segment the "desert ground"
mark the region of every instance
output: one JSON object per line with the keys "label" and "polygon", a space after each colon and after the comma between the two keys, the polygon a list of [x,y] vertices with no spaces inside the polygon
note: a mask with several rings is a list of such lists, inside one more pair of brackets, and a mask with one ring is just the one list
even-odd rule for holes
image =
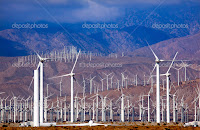
{"label": "desert ground", "polygon": [[0,125],[0,129],[16,130],[16,129],[20,130],[29,129],[27,130],[33,129],[33,130],[37,129],[39,130],[52,129],[59,130],[68,129],[73,130],[71,129],[78,130],[103,130],[101,129],[108,130],[114,130],[112,129],[121,130],[143,130],[147,129],[154,130],[183,130],[196,130],[200,128],[198,127],[184,127],[182,123],[168,123],[170,124],[162,123],[158,124],[156,123],[152,123],[146,122],[142,123],[140,122],[128,123],[124,123],[114,122],[116,123],[111,123],[110,122],[111,126],[91,126],[93,127],[87,126],[68,126],[58,127],[54,126],[50,127],[19,127],[20,124],[18,123],[1,123]]}

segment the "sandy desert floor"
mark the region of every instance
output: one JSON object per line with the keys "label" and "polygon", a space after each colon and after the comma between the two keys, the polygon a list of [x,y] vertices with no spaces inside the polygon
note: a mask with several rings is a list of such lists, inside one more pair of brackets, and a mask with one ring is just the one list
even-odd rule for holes
{"label": "sandy desert floor", "polygon": [[16,130],[17,129],[22,130],[27,129],[31,130],[30,129],[36,130],[35,129],[43,130],[47,129],[46,130],[52,129],[59,130],[68,129],[73,130],[71,129],[78,130],[114,130],[112,129],[121,130],[143,130],[147,129],[154,130],[173,130],[181,130],[181,129],[185,130],[189,130],[200,129],[199,127],[183,127],[183,124],[179,123],[180,124],[173,123],[167,124],[163,123],[159,124],[155,123],[147,123],[135,122],[133,123],[110,123],[114,125],[112,126],[106,126],[108,127],[102,126],[91,126],[93,127],[87,126],[82,127],[78,126],[70,126],[58,127],[54,126],[50,127],[19,127],[19,123],[1,123],[0,125],[0,129]]}

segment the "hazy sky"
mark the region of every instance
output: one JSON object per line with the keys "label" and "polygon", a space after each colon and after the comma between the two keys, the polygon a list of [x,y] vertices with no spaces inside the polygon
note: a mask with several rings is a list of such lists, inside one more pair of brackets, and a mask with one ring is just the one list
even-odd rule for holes
{"label": "hazy sky", "polygon": [[125,8],[132,8],[140,6],[156,6],[163,2],[163,5],[170,4],[174,5],[179,4],[180,4],[186,1],[195,2],[200,1],[198,0],[143,0],[1,0],[0,3],[0,22],[29,22],[44,21],[55,22],[55,19],[56,20],[62,23],[63,22],[67,22],[65,23],[72,22],[78,22],[89,21],[93,22],[98,21],[113,21],[118,18],[124,16],[125,10]]}

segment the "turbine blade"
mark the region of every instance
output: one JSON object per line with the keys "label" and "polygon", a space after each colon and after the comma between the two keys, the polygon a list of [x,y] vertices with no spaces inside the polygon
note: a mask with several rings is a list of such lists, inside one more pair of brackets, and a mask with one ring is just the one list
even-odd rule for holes
{"label": "turbine blade", "polygon": [[39,68],[41,63],[40,61],[37,67],[37,71]]}
{"label": "turbine blade", "polygon": [[148,45],[148,46],[152,52],[154,56],[156,59],[157,60],[159,60],[157,56],[152,49],[147,41],[145,40]]}
{"label": "turbine blade", "polygon": [[51,60],[55,58],[43,58],[43,60],[45,60],[46,61],[47,60]]}
{"label": "turbine blade", "polygon": [[77,62],[80,52],[79,50],[77,57],[76,56],[76,60],[73,67],[71,71],[72,74],[73,72],[73,71]]}
{"label": "turbine blade", "polygon": [[167,73],[169,72],[171,68],[176,57],[178,53],[177,51],[174,57],[168,70]]}
{"label": "turbine blade", "polygon": [[90,80],[92,80],[97,76],[95,76]]}
{"label": "turbine blade", "polygon": [[71,72],[70,74],[60,75],[62,76],[57,76],[49,78],[50,79],[60,78],[65,77],[72,75]]}
{"label": "turbine blade", "polygon": [[13,96],[14,97],[15,97],[13,92],[11,90],[11,92]]}
{"label": "turbine blade", "polygon": [[167,61],[165,60],[160,60],[160,62]]}
{"label": "turbine blade", "polygon": [[34,51],[37,55],[40,60],[42,59],[39,54],[35,51]]}
{"label": "turbine blade", "polygon": [[33,76],[30,84],[28,90],[28,92],[30,88],[34,79],[34,78]]}
{"label": "turbine blade", "polygon": [[166,76],[166,74],[160,74],[160,76]]}
{"label": "turbine blade", "polygon": [[153,69],[151,73],[150,74],[150,78],[149,76],[148,83],[151,78],[152,74],[156,67],[156,64],[155,64]]}
{"label": "turbine blade", "polygon": [[110,93],[110,92],[105,96],[106,98]]}
{"label": "turbine blade", "polygon": [[7,100],[9,96],[8,95],[7,98],[4,99]]}

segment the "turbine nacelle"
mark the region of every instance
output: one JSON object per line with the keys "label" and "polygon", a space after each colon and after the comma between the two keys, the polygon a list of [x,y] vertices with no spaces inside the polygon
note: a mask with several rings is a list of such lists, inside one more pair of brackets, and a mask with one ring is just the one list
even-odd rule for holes
{"label": "turbine nacelle", "polygon": [[42,63],[47,60],[50,60],[50,58],[40,58],[40,62]]}
{"label": "turbine nacelle", "polygon": [[41,63],[42,63],[47,60],[50,60],[50,58],[43,58],[36,52],[35,52],[37,55]]}
{"label": "turbine nacelle", "polygon": [[154,61],[159,64],[159,63],[164,61],[165,60],[157,59]]}

